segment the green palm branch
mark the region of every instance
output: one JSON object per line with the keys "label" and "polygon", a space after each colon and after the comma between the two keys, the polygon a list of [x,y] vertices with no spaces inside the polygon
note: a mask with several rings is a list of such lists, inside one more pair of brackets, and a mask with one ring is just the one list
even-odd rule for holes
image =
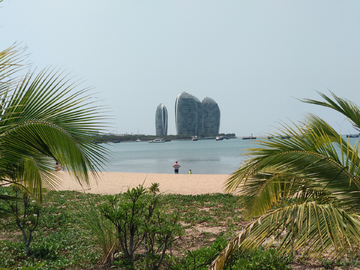
{"label": "green palm branch", "polygon": [[[279,241],[279,252],[300,252],[308,256],[318,256],[324,252],[335,257],[342,256],[346,251],[358,249],[360,242],[359,212],[360,192],[360,168],[359,143],[352,145],[323,120],[313,115],[309,115],[305,121],[293,127],[284,124],[277,134],[271,139],[258,141],[259,147],[248,149],[246,155],[250,156],[240,168],[232,174],[225,184],[225,191],[236,192],[245,206],[246,214],[255,220],[243,229],[241,233],[230,242],[228,246],[213,263],[210,269],[222,269],[228,257],[237,249],[253,248],[262,244],[267,239],[272,238]],[[332,108],[342,112],[347,117],[352,116],[351,120],[356,126],[358,107],[349,101],[338,98],[333,94],[335,102],[323,95],[328,102],[324,103],[306,100],[307,102]],[[280,134],[290,137],[282,140]]]}
{"label": "green palm branch", "polygon": [[40,200],[42,187],[55,188],[61,180],[54,171],[55,161],[59,162],[82,183],[88,184],[89,172],[97,177],[97,172],[102,169],[107,160],[107,152],[103,146],[95,143],[97,135],[104,127],[104,109],[89,93],[90,88],[78,89],[80,82],[75,81],[63,72],[52,69],[46,69],[38,73],[30,72],[21,77],[17,77],[17,73],[22,67],[22,51],[15,46],[0,52],[0,179],[5,183],[15,183],[22,186]]}
{"label": "green palm branch", "polygon": [[337,257],[341,257],[350,251],[358,251],[354,247],[360,245],[360,226],[359,215],[351,214],[330,204],[319,204],[315,201],[307,202],[295,203],[272,210],[253,221],[240,232],[238,236],[234,237],[211,265],[209,269],[223,269],[227,260],[235,250],[239,249],[243,250],[248,249],[252,249],[264,244],[266,240],[272,239],[268,243],[269,247],[275,240],[279,240],[278,248],[281,253],[289,253],[300,252],[306,256],[324,256],[323,254],[327,252],[328,256]]}
{"label": "green palm branch", "polygon": [[332,92],[330,91],[331,94],[334,100],[324,94],[318,91],[319,95],[326,101],[319,101],[311,99],[302,99],[300,100],[306,103],[318,105],[333,109],[339,112],[345,116],[352,124],[355,129],[359,131],[360,131],[360,110],[358,106],[354,103],[349,100],[341,98],[337,96]]}

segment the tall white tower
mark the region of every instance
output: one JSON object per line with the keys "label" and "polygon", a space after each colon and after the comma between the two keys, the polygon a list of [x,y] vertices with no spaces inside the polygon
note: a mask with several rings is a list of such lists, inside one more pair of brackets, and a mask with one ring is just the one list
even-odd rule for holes
{"label": "tall white tower", "polygon": [[156,110],[155,121],[156,135],[158,136],[163,135],[167,135],[168,125],[168,115],[167,110],[164,104],[160,103],[162,104],[159,104]]}

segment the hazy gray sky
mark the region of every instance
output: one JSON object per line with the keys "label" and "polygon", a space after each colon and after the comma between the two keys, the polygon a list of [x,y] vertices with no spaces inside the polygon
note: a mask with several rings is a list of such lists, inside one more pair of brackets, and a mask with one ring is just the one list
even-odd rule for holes
{"label": "hazy gray sky", "polygon": [[81,0],[4,0],[0,5],[0,37],[1,51],[16,42],[28,46],[29,59],[38,70],[50,65],[66,68],[85,80],[84,86],[94,86],[101,103],[108,106],[114,117],[111,131],[117,133],[130,133],[155,134],[155,110],[160,103],[164,103],[169,113],[169,134],[176,134],[175,126],[174,105],[177,95],[185,91],[201,99],[207,96],[213,98],[219,105],[221,112],[220,132],[234,132],[239,136],[266,134],[280,126],[280,122],[300,121],[306,113],[314,113],[322,117],[343,134],[355,132],[342,116],[327,109],[302,103],[295,98],[320,98],[315,90],[327,93],[329,89],[340,96],[351,100],[360,105],[360,1],[302,0],[285,1],[257,0],[239,1],[186,0],[176,1],[135,1],[107,0],[103,1]]}

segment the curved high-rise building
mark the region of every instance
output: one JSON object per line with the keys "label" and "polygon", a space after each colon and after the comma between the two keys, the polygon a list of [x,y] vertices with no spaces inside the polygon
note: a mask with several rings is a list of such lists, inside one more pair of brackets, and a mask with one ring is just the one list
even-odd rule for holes
{"label": "curved high-rise building", "polygon": [[184,92],[177,96],[175,103],[175,120],[176,130],[178,135],[187,135],[198,136],[202,134],[203,117],[202,106],[201,102],[194,96],[188,93]]}
{"label": "curved high-rise building", "polygon": [[208,97],[207,97],[202,100],[203,116],[203,134],[208,135],[210,135],[219,134],[220,120],[220,110],[218,104],[212,99]]}
{"label": "curved high-rise building", "polygon": [[198,123],[197,136],[201,136],[203,133],[203,109],[202,104],[199,99],[195,97],[196,98],[196,102],[198,106]]}
{"label": "curved high-rise building", "polygon": [[167,110],[164,104],[160,103],[162,104],[159,104],[156,110],[155,120],[156,134],[158,136],[163,135],[167,135],[168,123],[168,115]]}

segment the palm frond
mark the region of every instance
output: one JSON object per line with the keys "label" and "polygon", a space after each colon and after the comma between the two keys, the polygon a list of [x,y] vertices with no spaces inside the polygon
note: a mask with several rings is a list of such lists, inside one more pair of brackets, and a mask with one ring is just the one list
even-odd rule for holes
{"label": "palm frond", "polygon": [[241,250],[252,249],[264,244],[267,239],[274,239],[268,245],[273,244],[275,240],[279,241],[277,250],[281,253],[305,252],[303,253],[312,257],[316,257],[323,256],[324,252],[329,256],[340,257],[352,250],[357,250],[360,244],[360,223],[359,216],[349,213],[330,204],[325,204],[321,205],[312,201],[299,204],[293,204],[273,210],[261,216],[249,224],[235,237],[231,240],[227,246],[212,263],[209,269],[216,270],[223,268],[229,256],[236,250]]}
{"label": "palm frond", "polygon": [[360,110],[358,106],[356,104],[349,100],[341,98],[336,95],[332,92],[330,91],[331,94],[334,100],[333,101],[330,97],[320,92],[317,93],[326,101],[321,101],[310,99],[301,99],[301,101],[306,103],[318,105],[330,108],[335,110],[339,112],[348,118],[351,123],[353,124],[354,128],[360,131]]}
{"label": "palm frond", "polygon": [[[257,141],[260,147],[249,149],[245,155],[250,156],[238,170],[234,172],[226,182],[225,187],[227,191],[236,191],[243,199],[249,216],[260,216],[243,229],[239,235],[233,239],[213,263],[210,269],[222,269],[228,257],[238,248],[243,249],[253,248],[264,243],[270,237],[279,240],[278,250],[283,253],[300,252],[305,255],[318,257],[326,251],[329,256],[340,257],[350,250],[358,250],[360,243],[360,218],[358,214],[360,210],[360,170],[359,141],[352,145],[321,118],[310,114],[305,121],[293,127],[284,124],[278,133],[274,134],[273,139]],[[359,108],[350,101],[342,99],[332,93],[334,100],[320,93],[326,102],[307,99],[302,101],[331,108],[340,112],[350,119],[356,129],[360,128],[360,117]]]}
{"label": "palm frond", "polygon": [[[10,89],[7,85],[7,90],[4,94],[0,93],[1,102],[0,123],[0,177],[5,176],[22,184],[41,199],[41,187],[55,188],[60,179],[52,173],[55,161],[60,162],[62,166],[75,175],[78,181],[88,184],[88,176],[89,172],[96,176],[98,171],[102,169],[107,160],[108,151],[103,146],[95,143],[97,134],[105,127],[104,107],[99,105],[98,100],[94,99],[89,88],[79,88],[81,82],[74,80],[62,71],[53,69],[45,69],[37,74],[31,71],[22,77],[17,77],[17,84]],[[15,60],[20,59],[14,47],[0,53],[0,83],[2,78],[6,79],[19,69],[11,68]],[[6,67],[2,71],[1,66]]]}
{"label": "palm frond", "polygon": [[302,194],[307,197],[311,194],[316,197],[320,196],[324,201],[324,196],[335,198],[345,207],[357,207],[360,196],[360,184],[359,167],[360,159],[357,151],[358,143],[354,148],[324,122],[319,126],[319,118],[310,118],[313,122],[309,121],[302,126],[296,126],[297,131],[287,127],[282,131],[291,138],[284,140],[279,137],[269,140],[259,140],[261,147],[249,149],[246,154],[251,156],[244,165],[234,172],[226,182],[225,187],[227,191],[235,191],[249,199],[249,215],[261,215],[271,208],[274,203],[282,198]]}
{"label": "palm frond", "polygon": [[15,44],[11,46],[4,50],[0,51],[0,95],[3,99],[3,95],[9,91],[11,91],[17,78],[16,74],[25,66],[23,62],[26,56],[25,57],[23,53],[26,48],[20,48]]}

